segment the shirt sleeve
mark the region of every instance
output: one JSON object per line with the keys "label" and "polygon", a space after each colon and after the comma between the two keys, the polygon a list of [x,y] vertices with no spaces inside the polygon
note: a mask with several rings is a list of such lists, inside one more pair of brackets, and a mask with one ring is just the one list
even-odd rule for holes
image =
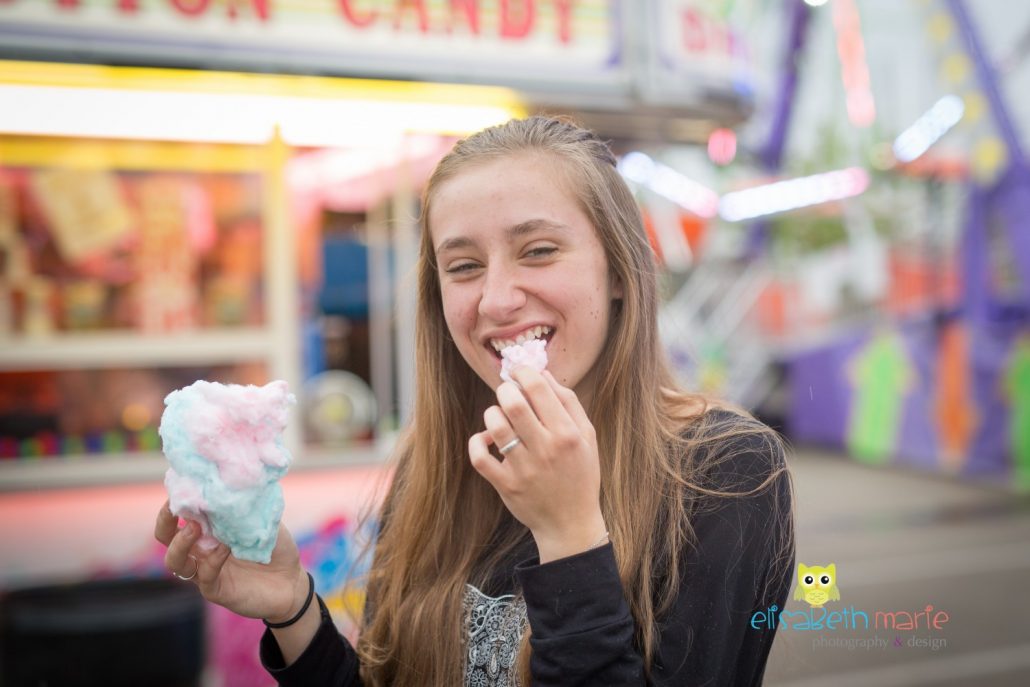
{"label": "shirt sleeve", "polygon": [[635,624],[624,596],[612,545],[608,545],[541,565],[534,559],[517,567],[516,572],[526,603],[530,628],[532,685],[542,687],[546,685],[643,685],[643,661],[633,646]]}
{"label": "shirt sleeve", "polygon": [[266,628],[260,642],[260,660],[266,671],[283,687],[362,687],[357,653],[336,627],[323,600],[318,596],[321,618],[321,624],[310,644],[296,661],[287,667],[272,631]]}
{"label": "shirt sleeve", "polygon": [[[793,567],[793,537],[788,560],[776,555],[792,522],[776,523],[770,513],[791,511],[789,473],[785,473],[762,492],[747,496],[718,498],[714,507],[699,511],[691,520],[696,542],[684,550],[679,593],[671,608],[660,618],[658,646],[648,675],[634,641],[635,626],[618,573],[612,545],[541,565],[532,559],[515,568],[526,602],[530,628],[532,685],[543,687],[549,685],[659,685],[760,685],[776,629],[752,629],[751,615],[772,603],[784,607]],[[770,455],[737,453],[723,469],[755,477],[769,475]],[[774,459],[782,465],[782,454]]]}
{"label": "shirt sleeve", "polygon": [[752,625],[752,615],[774,605],[782,609],[788,595],[794,560],[792,521],[778,523],[769,515],[779,508],[790,514],[790,477],[783,473],[767,490],[755,495],[720,499],[719,506],[692,519],[696,544],[685,555],[678,597],[661,623],[659,649],[652,669],[653,685],[744,686],[761,685],[776,629]]}

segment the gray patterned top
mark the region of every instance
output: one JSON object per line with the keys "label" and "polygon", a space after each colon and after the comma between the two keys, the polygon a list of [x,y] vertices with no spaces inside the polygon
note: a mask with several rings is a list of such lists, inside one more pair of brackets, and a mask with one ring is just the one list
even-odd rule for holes
{"label": "gray patterned top", "polygon": [[525,601],[520,595],[488,596],[472,585],[466,584],[463,606],[466,628],[466,650],[465,687],[514,687],[519,684],[516,661],[521,640],[528,624]]}

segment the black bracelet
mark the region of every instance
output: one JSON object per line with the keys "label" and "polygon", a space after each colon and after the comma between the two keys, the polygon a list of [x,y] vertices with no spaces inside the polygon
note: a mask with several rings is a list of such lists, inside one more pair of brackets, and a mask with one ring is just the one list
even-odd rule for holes
{"label": "black bracelet", "polygon": [[263,622],[266,627],[273,629],[280,629],[288,627],[296,623],[306,612],[310,606],[315,594],[315,588],[313,578],[311,574],[307,573],[309,581],[309,589],[307,597],[300,611],[293,617],[286,621],[278,623],[273,623],[263,619]]}

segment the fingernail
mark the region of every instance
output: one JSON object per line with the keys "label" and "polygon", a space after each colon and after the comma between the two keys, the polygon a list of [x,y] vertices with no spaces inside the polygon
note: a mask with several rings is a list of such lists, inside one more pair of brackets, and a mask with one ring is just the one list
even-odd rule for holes
{"label": "fingernail", "polygon": [[191,538],[196,536],[199,528],[197,524],[193,522],[188,522],[186,526],[186,536]]}
{"label": "fingernail", "polygon": [[218,548],[219,542],[212,537],[202,537],[197,543],[197,548],[206,553],[211,552]]}

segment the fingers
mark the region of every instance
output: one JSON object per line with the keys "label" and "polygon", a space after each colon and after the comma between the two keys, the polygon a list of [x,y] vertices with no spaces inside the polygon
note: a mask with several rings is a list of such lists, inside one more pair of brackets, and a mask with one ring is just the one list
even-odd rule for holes
{"label": "fingers", "polygon": [[563,386],[547,371],[540,373],[527,366],[521,366],[511,373],[516,383],[501,383],[496,391],[499,406],[493,406],[484,413],[484,421],[489,435],[497,446],[503,446],[517,436],[531,450],[544,444],[550,436],[570,449],[583,439],[593,444],[595,433],[594,428],[574,391]]}
{"label": "fingers", "polygon": [[206,593],[217,581],[223,567],[231,553],[230,548],[221,543],[215,541],[212,549],[204,549],[204,542],[193,548],[198,560],[198,568],[196,580],[201,590]]}
{"label": "fingers", "polygon": [[472,465],[492,486],[500,492],[507,482],[504,464],[493,457],[489,451],[489,443],[493,443],[489,435],[489,431],[473,434],[470,438],[468,444],[469,457]]}
{"label": "fingers", "polygon": [[194,571],[193,564],[188,558],[192,547],[200,535],[200,527],[196,522],[189,522],[173,536],[166,552],[164,561],[166,569],[174,573],[187,577]]}
{"label": "fingers", "polygon": [[[521,442],[529,446],[536,444],[536,435],[539,430],[524,427],[521,435],[513,426],[506,414],[500,407],[495,405],[488,408],[484,413],[484,421],[488,443],[493,443],[498,449],[506,445],[514,439],[519,438]],[[527,407],[524,412],[532,412]]]}
{"label": "fingers", "polygon": [[231,550],[213,538],[200,536],[201,529],[198,523],[190,521],[173,538],[165,557],[165,566],[172,573],[196,583],[204,595],[215,594],[222,569],[231,554]]}
{"label": "fingers", "polygon": [[552,390],[564,409],[585,437],[593,436],[595,430],[586,412],[574,391],[560,384],[549,371],[545,370],[541,375]]}
{"label": "fingers", "polygon": [[576,424],[565,409],[549,384],[536,370],[523,366],[515,370],[513,377],[518,384],[509,383],[501,384],[496,391],[498,403],[511,424],[516,434],[531,447],[538,447],[544,443],[548,436],[562,438],[579,434]]}
{"label": "fingers", "polygon": [[178,517],[171,513],[168,500],[166,500],[158,513],[155,525],[154,535],[157,540],[166,546],[170,545],[174,536],[178,530]]}
{"label": "fingers", "polygon": [[571,419],[554,390],[541,373],[527,366],[521,366],[512,373],[513,379],[518,383],[518,387],[505,389],[503,383],[497,390],[498,400],[507,413],[508,408],[503,401],[507,398],[516,403],[520,396],[530,405],[540,423],[551,432],[559,431],[572,424]]}

